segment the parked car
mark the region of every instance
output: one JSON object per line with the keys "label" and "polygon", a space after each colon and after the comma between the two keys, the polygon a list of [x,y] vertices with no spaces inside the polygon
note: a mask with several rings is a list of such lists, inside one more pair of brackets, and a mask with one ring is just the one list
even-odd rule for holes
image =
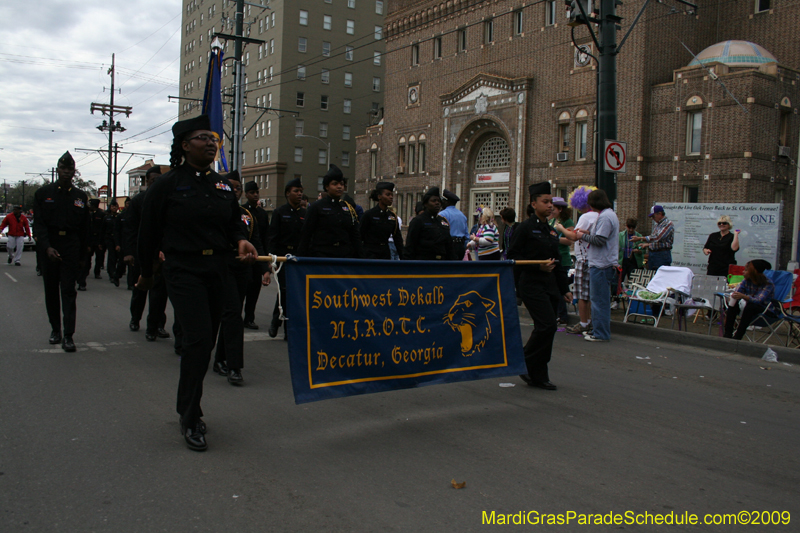
{"label": "parked car", "polygon": [[[0,250],[7,250],[8,234],[8,228],[4,228],[0,236]],[[30,237],[26,236],[24,239],[23,249],[28,250],[34,249],[35,245],[34,240]],[[6,216],[10,216],[10,214],[0,214],[0,224],[5,217]],[[29,223],[32,229],[32,221],[29,216]]]}

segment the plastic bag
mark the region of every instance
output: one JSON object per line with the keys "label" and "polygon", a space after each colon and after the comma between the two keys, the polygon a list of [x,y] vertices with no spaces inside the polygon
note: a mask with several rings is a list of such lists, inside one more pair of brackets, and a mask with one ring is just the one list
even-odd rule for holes
{"label": "plastic bag", "polygon": [[770,348],[768,348],[762,357],[762,360],[769,362],[777,363],[778,361],[777,354],[775,351]]}

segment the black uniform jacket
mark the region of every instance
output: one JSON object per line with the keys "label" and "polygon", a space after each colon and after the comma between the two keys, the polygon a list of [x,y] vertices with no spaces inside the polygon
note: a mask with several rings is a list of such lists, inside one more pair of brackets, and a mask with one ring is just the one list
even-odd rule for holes
{"label": "black uniform jacket", "polygon": [[[559,244],[556,231],[546,222],[541,222],[535,214],[518,225],[514,231],[510,241],[510,246],[507,253],[508,259],[521,260],[547,260],[551,259],[560,260]],[[547,272],[540,269],[539,265],[526,265],[517,267],[521,272],[520,283],[531,281],[546,283],[556,283],[560,293],[563,295],[569,292],[567,277],[565,271],[557,266],[552,272]]]}
{"label": "black uniform jacket", "polygon": [[397,215],[388,209],[382,211],[379,205],[365,212],[361,218],[361,225],[360,229],[365,257],[371,259],[392,259],[388,244],[388,237],[392,236],[398,253],[402,258],[403,253],[403,241]]}
{"label": "black uniform jacket", "polygon": [[306,219],[301,232],[301,236],[297,255],[311,257],[350,258],[362,258],[362,251],[359,224],[356,212],[353,206],[344,200],[326,197],[310,205],[307,210]]}
{"label": "black uniform jacket", "polygon": [[88,246],[89,228],[89,218],[88,197],[84,192],[73,186],[63,190],[57,182],[45,185],[36,191],[34,200],[35,204],[34,231],[37,236],[39,249],[43,251],[50,247],[57,249],[67,243],[77,243],[80,247],[81,257]]}
{"label": "black uniform jacket", "polygon": [[89,212],[90,222],[90,226],[88,241],[88,245],[94,247],[105,244],[104,243],[103,229],[105,214],[101,209],[97,209],[93,212]]}
{"label": "black uniform jacket", "polygon": [[185,163],[160,177],[149,187],[143,203],[138,243],[138,253],[141,263],[143,277],[151,277],[153,265],[159,251],[163,251],[166,257],[175,254],[199,257],[217,254],[232,255],[231,247],[237,245],[238,241],[247,239],[247,232],[242,221],[240,208],[229,182],[211,169],[198,170]]}
{"label": "black uniform jacket", "polygon": [[404,259],[413,260],[452,260],[456,259],[451,237],[449,224],[446,219],[438,215],[432,216],[426,212],[422,212],[411,220],[405,245],[404,254]]}
{"label": "black uniform jacket", "polygon": [[[248,239],[256,249],[258,255],[262,256],[266,254],[261,233],[261,229],[257,219],[251,207],[247,205],[240,206],[241,219],[245,227]],[[243,263],[233,256],[233,262],[230,263],[236,271],[249,273],[251,270],[251,265]],[[271,269],[268,262],[258,262],[253,265],[262,275]],[[266,211],[263,216],[267,216]]]}
{"label": "black uniform jacket", "polygon": [[138,234],[141,221],[141,214],[146,191],[139,191],[131,200],[127,209],[126,219],[122,229],[122,239],[123,243],[122,248],[126,250],[126,255],[130,254],[136,256],[138,252],[137,245]]}
{"label": "black uniform jacket", "polygon": [[257,205],[253,207],[249,202],[243,205],[245,209],[247,209],[256,220],[262,249],[260,253],[265,253],[269,250],[268,241],[269,223],[270,225],[269,214],[264,209]]}
{"label": "black uniform jacket", "polygon": [[112,214],[110,211],[107,211],[103,223],[103,241],[105,245],[109,247],[119,245],[119,243],[115,240],[117,219],[119,213]]}
{"label": "black uniform jacket", "polygon": [[297,251],[299,247],[300,238],[307,212],[305,208],[299,207],[295,209],[287,203],[274,210],[272,216],[269,227],[267,248],[268,252],[280,256],[284,256],[287,254],[297,255]]}

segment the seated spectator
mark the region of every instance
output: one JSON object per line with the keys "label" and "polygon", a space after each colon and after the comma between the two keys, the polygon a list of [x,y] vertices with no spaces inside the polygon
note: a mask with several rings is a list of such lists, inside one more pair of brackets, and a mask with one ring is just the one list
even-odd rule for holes
{"label": "seated spectator", "polygon": [[[771,264],[764,260],[754,260],[745,264],[744,279],[730,297],[735,303],[727,308],[724,331],[724,337],[739,340],[743,338],[748,327],[756,316],[762,312],[774,297],[774,284],[763,273],[766,269],[771,269]],[[735,333],[733,332],[736,318],[739,314],[740,308],[743,308],[740,321]]]}

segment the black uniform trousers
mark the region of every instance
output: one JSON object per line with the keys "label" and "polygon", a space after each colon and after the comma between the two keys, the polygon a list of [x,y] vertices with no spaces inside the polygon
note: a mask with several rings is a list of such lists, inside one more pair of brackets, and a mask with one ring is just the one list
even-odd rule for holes
{"label": "black uniform trousers", "polygon": [[51,326],[54,331],[62,331],[61,313],[63,309],[63,336],[70,336],[74,335],[76,320],[76,284],[80,271],[79,260],[81,256],[80,252],[80,241],[77,235],[71,236],[56,236],[50,235],[50,246],[57,250],[61,257],[61,261],[51,261],[47,258],[46,251],[42,250],[41,270],[44,284],[46,309]]}
{"label": "black uniform trousers", "polygon": [[121,253],[115,249],[115,244],[110,241],[106,241],[106,248],[108,252],[107,259],[107,265],[106,270],[110,279],[119,279],[125,271],[126,265],[122,259]]}
{"label": "black uniform trousers", "polygon": [[[154,333],[159,329],[164,327],[166,323],[166,315],[165,311],[168,299],[166,287],[162,275],[156,274],[154,277],[154,285],[149,291],[133,290],[131,297],[131,302],[130,306],[131,318],[133,322],[140,323],[144,310],[149,295],[149,307],[146,328],[146,332],[150,333]],[[137,280],[141,273],[141,269],[137,261],[134,265],[129,267],[129,271]]]}
{"label": "black uniform trousers", "polygon": [[256,305],[259,298],[262,285],[261,281],[262,277],[257,268],[251,268],[252,273],[250,282],[247,285],[247,291],[244,306],[244,323],[254,322]]}
{"label": "black uniform trousers", "polygon": [[244,331],[242,315],[242,308],[252,270],[249,265],[236,265],[228,268],[222,314],[215,355],[215,362],[225,362],[229,369],[240,371],[243,367],[243,339]]}
{"label": "black uniform trousers", "polygon": [[287,303],[286,280],[284,268],[282,267],[276,276],[278,281],[278,289],[279,293],[276,299],[273,314],[273,322],[280,326],[281,322],[283,323],[284,331],[285,335],[287,332],[287,326],[286,321],[282,321],[280,318],[280,307],[282,307],[284,316],[288,321]]}
{"label": "black uniform trousers", "polygon": [[92,250],[88,255],[83,269],[78,279],[78,283],[81,287],[86,285],[86,281],[91,270],[92,264],[92,257],[94,257],[94,275],[99,277],[105,256],[105,251],[100,249],[100,245],[95,245],[91,246]]}
{"label": "black uniform trousers", "polygon": [[169,254],[163,265],[163,274],[169,297],[174,310],[176,323],[180,323],[182,344],[181,349],[180,377],[177,401],[177,411],[187,427],[192,427],[203,414],[200,405],[203,392],[203,381],[208,368],[217,330],[219,326],[225,294],[225,282],[227,274],[227,258],[222,255]]}
{"label": "black uniform trousers", "polygon": [[557,329],[556,315],[558,303],[560,297],[555,280],[547,281],[526,279],[526,274],[524,271],[520,276],[519,294],[534,323],[534,329],[523,349],[529,376],[536,381],[549,381],[548,364],[551,358],[554,339]]}

